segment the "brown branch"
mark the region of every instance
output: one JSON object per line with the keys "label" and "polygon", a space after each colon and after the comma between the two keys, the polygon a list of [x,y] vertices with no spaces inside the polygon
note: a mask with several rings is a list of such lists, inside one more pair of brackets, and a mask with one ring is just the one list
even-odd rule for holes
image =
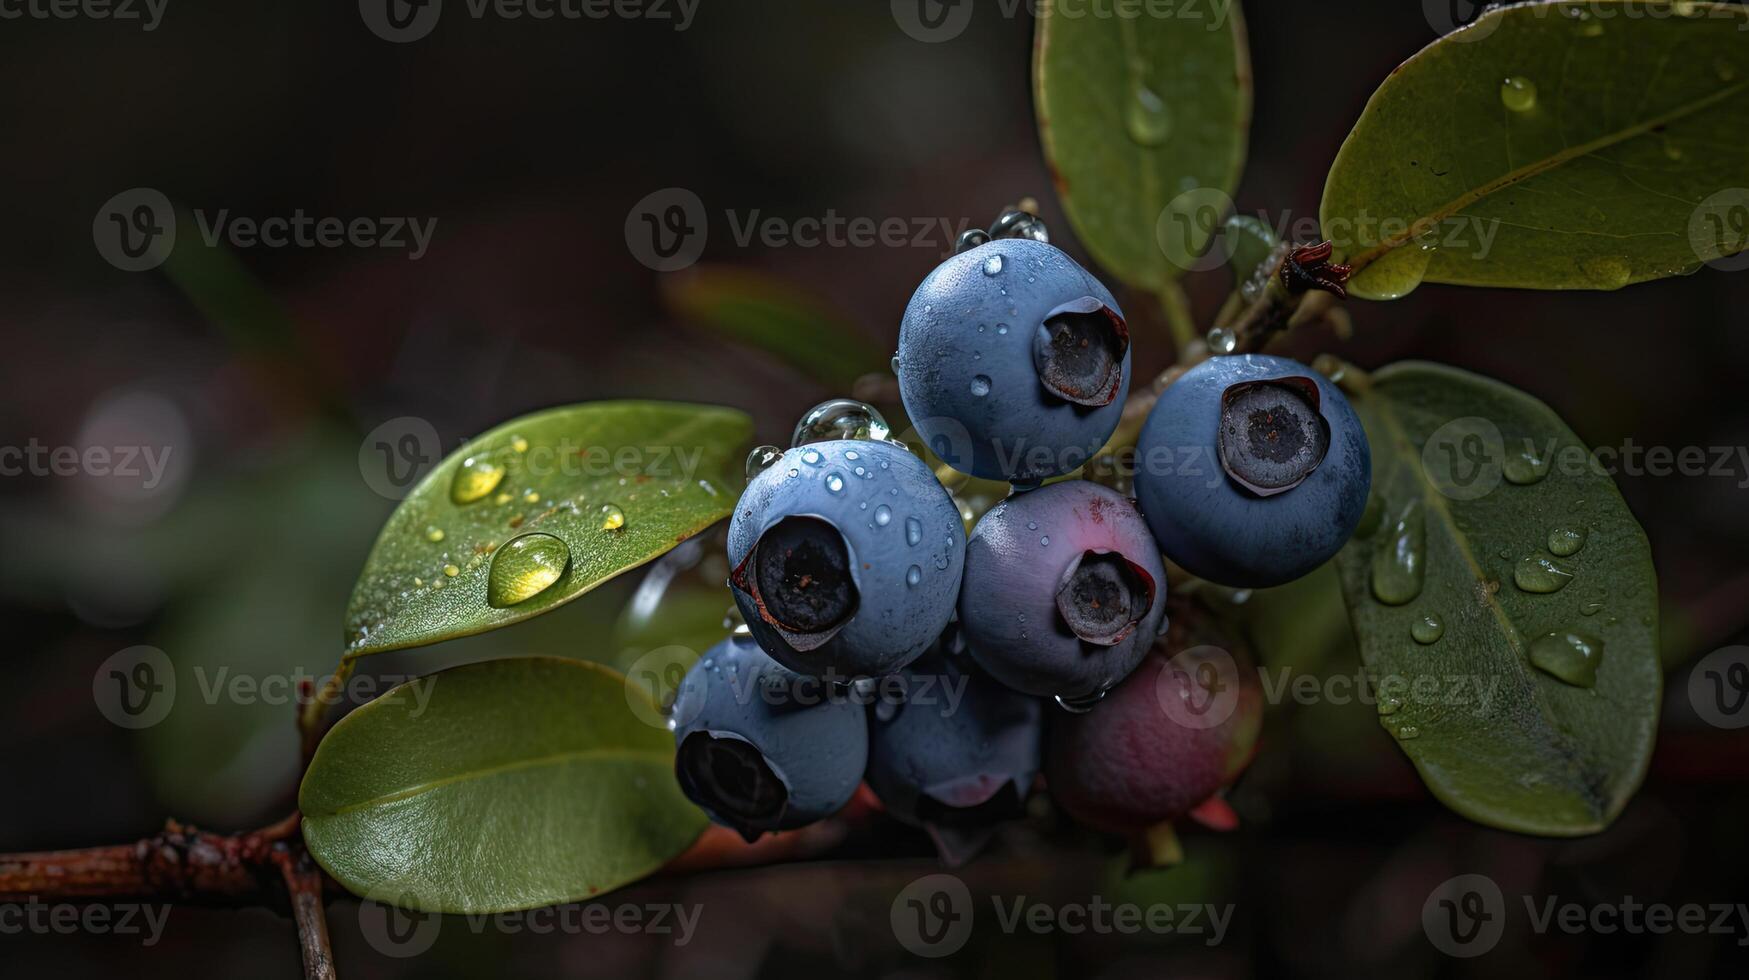
{"label": "brown branch", "polygon": [[306,980],[337,980],[325,917],[324,896],[324,875],[306,851],[282,847],[276,850],[275,857],[287,889],[291,914],[297,925]]}

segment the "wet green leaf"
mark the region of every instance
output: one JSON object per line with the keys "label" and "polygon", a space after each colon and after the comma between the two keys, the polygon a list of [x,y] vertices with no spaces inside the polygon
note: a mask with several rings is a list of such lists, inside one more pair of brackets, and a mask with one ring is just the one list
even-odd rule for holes
{"label": "wet green leaf", "polygon": [[[741,412],[715,407],[663,402],[604,402],[559,408],[520,418],[491,430],[449,456],[412,491],[386,523],[356,585],[346,618],[349,657],[432,643],[508,625],[561,605],[625,570],[644,564],[729,514],[743,479],[741,469],[752,422]],[[532,552],[506,551],[495,580],[492,570],[501,547],[531,532],[557,537],[568,551],[569,562],[554,580],[551,561],[532,563]]]}
{"label": "wet green leaf", "polygon": [[653,723],[655,707],[621,676],[599,665],[552,658],[519,658],[463,666],[405,684],[343,718],[321,742],[299,791],[304,837],[315,859],[337,880],[355,894],[422,911],[468,913],[509,911],[586,899],[646,876],[688,847],[706,825],[703,815],[685,799],[673,777],[673,742],[665,727]]}
{"label": "wet green leaf", "polygon": [[1157,291],[1190,269],[1218,267],[1223,257],[1202,254],[1225,217],[1244,162],[1251,106],[1251,82],[1244,23],[1237,0],[1226,7],[1176,8],[1168,16],[1102,17],[1061,7],[1053,0],[1040,7],[1034,65],[1035,99],[1041,140],[1064,208],[1081,242],[1104,268],[1131,286]]}
{"label": "wet green leaf", "polygon": [[1749,9],[1710,3],[1650,4],[1609,0],[1561,1],[1491,9],[1470,26],[1437,41],[1401,65],[1374,94],[1331,169],[1320,210],[1324,232],[1354,264],[1364,266],[1349,287],[1355,295],[1373,299],[1399,298],[1423,281],[1464,285],[1562,289],[1609,289],[1686,272],[1749,245],[1749,190],[1749,155],[1749,143],[1738,137],[1749,124]]}
{"label": "wet green leaf", "polygon": [[[1544,403],[1498,382],[1439,365],[1403,362],[1375,374],[1371,391],[1354,400],[1372,442],[1375,510],[1336,562],[1367,670],[1380,690],[1379,721],[1400,743],[1434,794],[1459,813],[1488,825],[1526,833],[1576,836],[1608,826],[1640,783],[1651,754],[1660,700],[1656,580],[1647,539],[1596,457]],[[1573,633],[1601,647],[1594,686],[1578,686],[1532,664],[1534,655]],[[1544,592],[1538,576],[1519,576],[1529,566],[1557,560],[1573,577],[1560,591]],[[1583,547],[1560,557],[1548,550],[1552,542],[1571,541],[1570,530],[1583,534]],[[1429,616],[1438,628],[1411,632]]]}

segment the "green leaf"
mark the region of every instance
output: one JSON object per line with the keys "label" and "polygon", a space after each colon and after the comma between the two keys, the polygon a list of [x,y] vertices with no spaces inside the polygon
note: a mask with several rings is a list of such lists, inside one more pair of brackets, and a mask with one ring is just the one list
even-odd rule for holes
{"label": "green leaf", "polygon": [[304,837],[313,856],[341,884],[356,894],[426,912],[493,913],[587,899],[650,874],[690,845],[706,820],[682,795],[673,776],[673,741],[649,702],[619,675],[600,665],[554,658],[518,658],[462,666],[405,684],[346,716],[323,739],[304,778],[299,797]]}
{"label": "green leaf", "polygon": [[1749,9],[1707,2],[1666,5],[1599,0],[1561,1],[1491,9],[1470,26],[1438,40],[1396,69],[1372,97],[1329,173],[1321,209],[1323,231],[1360,270],[1348,286],[1357,297],[1397,299],[1424,281],[1463,285],[1561,289],[1609,289],[1695,270],[1703,263],[1741,250],[1749,236],[1749,193],[1729,190],[1749,186],[1749,143],[1735,136],[1749,126]]}
{"label": "green leaf", "polygon": [[[1355,540],[1338,555],[1337,566],[1364,662],[1380,692],[1379,722],[1395,736],[1434,794],[1459,813],[1491,826],[1527,833],[1576,836],[1608,826],[1641,782],[1651,753],[1660,701],[1656,579],[1646,538],[1597,458],[1549,408],[1534,398],[1489,379],[1433,364],[1402,363],[1376,373],[1370,391],[1354,400],[1372,446],[1374,503]],[[1583,634],[1602,648],[1593,686],[1577,686],[1533,665],[1533,650],[1560,651],[1559,641],[1542,638],[1570,632]],[[1559,592],[1538,592],[1522,587],[1518,573],[1525,560],[1556,562],[1573,576]],[[1414,636],[1415,623],[1429,615],[1438,618],[1444,631],[1433,643]],[[1548,550],[1562,530],[1583,533],[1582,548]],[[1423,579],[1418,590],[1400,557],[1418,561]]]}
{"label": "green leaf", "polygon": [[[493,629],[538,615],[571,600],[624,571],[652,560],[730,513],[741,482],[742,455],[752,424],[742,412],[715,407],[663,402],[600,402],[555,409],[520,418],[491,430],[446,458],[411,492],[387,521],[356,584],[347,615],[348,657],[412,647]],[[570,559],[557,580],[523,601],[508,605],[488,594],[490,570],[498,548],[530,532],[551,535],[563,543]],[[480,498],[459,503],[454,489],[470,472],[484,476],[474,488],[488,487]],[[612,527],[615,515],[623,515],[623,526]],[[501,467],[504,473],[494,481],[492,467]]]}
{"label": "green leaf", "polygon": [[1251,107],[1251,79],[1243,18],[1236,0],[1226,7],[1174,10],[1171,16],[1100,17],[1047,0],[1039,10],[1034,67],[1035,97],[1040,137],[1062,203],[1080,241],[1105,269],[1131,286],[1157,291],[1189,269],[1218,266],[1223,257],[1202,255],[1228,209],[1243,165]]}
{"label": "green leaf", "polygon": [[683,273],[661,278],[665,306],[690,324],[705,327],[734,342],[768,353],[796,370],[811,381],[829,388],[848,389],[862,374],[883,369],[887,358],[862,332],[824,302],[794,284],[763,273],[738,268],[697,266]]}

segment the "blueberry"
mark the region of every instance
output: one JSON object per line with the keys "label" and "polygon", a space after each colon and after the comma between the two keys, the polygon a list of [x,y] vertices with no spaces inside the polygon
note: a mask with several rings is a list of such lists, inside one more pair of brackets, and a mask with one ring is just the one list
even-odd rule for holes
{"label": "blueberry", "polygon": [[738,831],[751,842],[764,832],[801,827],[834,813],[849,801],[861,781],[868,757],[868,734],[865,705],[821,681],[789,670],[768,657],[750,638],[735,635],[711,648],[685,675],[675,699],[676,775],[684,793],[718,823]]}
{"label": "blueberry", "polygon": [[1169,659],[1158,647],[1129,677],[1086,714],[1055,714],[1047,742],[1045,775],[1053,799],[1077,821],[1100,830],[1134,836],[1190,813],[1236,779],[1250,761],[1261,725],[1262,695],[1257,673],[1243,654],[1233,654],[1214,646],[1195,646]]}
{"label": "blueberry", "polygon": [[1105,487],[1083,481],[1067,481],[1012,496],[989,511],[979,522],[967,544],[965,583],[959,600],[960,625],[974,660],[1003,684],[1029,694],[1079,700],[1097,695],[1126,677],[1150,648],[1165,621],[1166,583],[1163,565],[1147,526],[1131,501]]}
{"label": "blueberry", "polygon": [[1262,355],[1213,357],[1185,373],[1159,397],[1138,440],[1136,487],[1139,504],[1166,556],[1193,574],[1224,585],[1247,588],[1277,585],[1303,576],[1333,556],[1349,539],[1364,512],[1370,485],[1370,451],[1363,428],[1342,392],[1319,374],[1292,360]]}
{"label": "blueberry", "polygon": [[983,478],[1032,483],[1077,469],[1101,448],[1117,426],[1130,380],[1129,333],[1114,298],[1097,280],[1055,246],[1027,239],[1000,239],[969,250],[944,261],[921,284],[910,301],[901,326],[896,368],[905,409],[926,444],[953,468]]}
{"label": "blueberry", "polygon": [[1018,816],[1041,763],[1043,702],[1008,689],[951,658],[932,652],[883,684],[870,725],[869,785],[890,813],[905,823],[927,829],[949,863],[958,863],[981,844],[995,823]]}
{"label": "blueberry", "polygon": [[770,656],[794,670],[817,676],[886,675],[915,659],[941,634],[953,612],[963,567],[965,533],[955,505],[925,463],[902,448],[888,442],[840,440],[807,444],[790,450],[750,482],[733,515],[728,538],[732,593],[754,637]]}

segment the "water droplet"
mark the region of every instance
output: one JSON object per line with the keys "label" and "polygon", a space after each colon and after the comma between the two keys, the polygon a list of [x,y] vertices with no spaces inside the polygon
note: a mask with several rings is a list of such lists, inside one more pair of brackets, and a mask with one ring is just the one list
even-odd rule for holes
{"label": "water droplet", "polygon": [[1514,582],[1522,591],[1538,594],[1550,594],[1560,591],[1573,580],[1574,574],[1569,568],[1554,559],[1533,555],[1521,559],[1514,570]]}
{"label": "water droplet", "polygon": [[494,504],[500,506],[507,504],[513,499],[512,495],[508,492],[500,492],[494,499]]}
{"label": "water droplet", "polygon": [[1437,642],[1443,635],[1444,625],[1442,618],[1437,614],[1426,614],[1416,618],[1412,624],[1410,630],[1412,638],[1418,643],[1424,645],[1430,645]]}
{"label": "water droplet", "polygon": [[1029,530],[1038,530],[1038,525],[1036,521],[1029,521],[1027,526]]}
{"label": "water droplet", "polygon": [[825,478],[824,483],[828,491],[835,494],[842,492],[845,483],[844,478],[840,473],[834,471],[828,474]]}
{"label": "water droplet", "polygon": [[1207,345],[1212,352],[1220,355],[1231,354],[1237,348],[1237,336],[1233,330],[1223,327],[1216,327],[1208,332],[1206,339]]}
{"label": "water droplet", "polygon": [[570,553],[566,544],[557,537],[539,532],[523,535],[508,542],[493,555],[488,577],[487,594],[488,604],[495,608],[504,608],[524,602],[549,588],[563,576],[570,562]]}
{"label": "water droplet", "polygon": [[1003,271],[1004,263],[1003,255],[995,254],[987,258],[983,264],[982,268],[985,275],[992,277],[999,275]]}
{"label": "water droplet", "polygon": [[1583,529],[1557,528],[1550,531],[1548,536],[1547,547],[1550,552],[1559,557],[1569,557],[1580,551],[1587,541],[1587,532]]}
{"label": "water droplet", "polygon": [[1500,97],[1507,109],[1519,113],[1527,112],[1535,108],[1537,101],[1537,88],[1534,82],[1521,76],[1510,76],[1503,81],[1500,90]]}
{"label": "water droplet", "polygon": [[991,388],[991,379],[984,375],[975,375],[970,384],[970,390],[973,395],[977,397],[983,397],[989,395]]}
{"label": "water droplet", "polygon": [[426,540],[433,543],[437,543],[443,541],[445,537],[445,532],[440,528],[435,526],[431,526],[426,529],[425,535]]}
{"label": "water droplet", "polygon": [[1377,713],[1381,716],[1387,716],[1392,715],[1401,709],[1403,703],[1400,698],[1390,696],[1379,700],[1376,705]]}
{"label": "water droplet", "polygon": [[906,535],[907,543],[911,546],[916,546],[921,543],[922,535],[922,526],[919,520],[913,516],[906,518]]}
{"label": "water droplet", "polygon": [[442,569],[443,574],[447,577],[456,577],[460,571],[459,567],[453,564],[445,564]]}
{"label": "water droplet", "polygon": [[849,439],[879,441],[888,441],[890,429],[882,414],[871,405],[850,399],[833,399],[815,406],[799,420],[793,434],[791,447],[818,442]]}
{"label": "water droplet", "polygon": [[1546,454],[1540,454],[1532,447],[1527,445],[1516,453],[1509,452],[1504,461],[1502,469],[1505,480],[1516,485],[1530,485],[1538,483],[1547,476],[1550,468],[1550,460]]}
{"label": "water droplet", "polygon": [[1529,654],[1532,665],[1564,682],[1579,687],[1593,687],[1604,646],[1603,641],[1595,636],[1575,631],[1551,632],[1531,642]]}
{"label": "water droplet", "polygon": [[890,368],[893,374],[898,375],[900,368],[900,357],[896,354],[890,359]]}
{"label": "water droplet", "polygon": [[781,448],[771,445],[761,445],[753,449],[746,458],[745,467],[745,475],[750,481],[782,459],[783,454]]}
{"label": "water droplet", "polygon": [[1585,616],[1592,616],[1601,611],[1604,607],[1604,602],[1594,600],[1583,603],[1580,607],[1580,613]]}
{"label": "water droplet", "polygon": [[1102,691],[1086,697],[1076,698],[1065,698],[1057,695],[1054,700],[1061,710],[1074,714],[1085,714],[1091,712],[1097,704],[1105,698],[1107,691]]}
{"label": "water droplet", "polygon": [[1418,726],[1412,725],[1404,725],[1395,730],[1395,735],[1400,740],[1411,740],[1418,737],[1420,733]]}
{"label": "water droplet", "polygon": [[1049,546],[1050,542],[1050,539],[1048,535],[1040,537],[1040,542],[1039,542],[1041,546]]}
{"label": "water droplet", "polygon": [[876,509],[874,515],[874,522],[877,526],[884,527],[890,523],[892,515],[891,508],[885,504],[880,504]]}
{"label": "water droplet", "polygon": [[540,498],[539,493],[529,488],[523,496],[524,501],[531,504],[539,502]]}
{"label": "water droplet", "polygon": [[1388,605],[1403,605],[1420,594],[1425,578],[1425,520],[1420,499],[1412,499],[1394,519],[1387,534],[1381,537],[1373,556],[1371,571],[1371,587],[1376,599]]}
{"label": "water droplet", "polygon": [[1371,294],[1382,300],[1398,299],[1408,295],[1420,286],[1424,280],[1432,258],[1436,253],[1422,248],[1400,246],[1384,254],[1355,276]]}
{"label": "water droplet", "polygon": [[520,436],[513,436],[511,444],[513,451],[519,454],[526,453],[529,447],[528,441],[524,438]]}
{"label": "water droplet", "polygon": [[911,565],[906,572],[906,580],[908,585],[914,587],[920,584],[922,577],[922,571],[919,565]]}
{"label": "water droplet", "polygon": [[601,506],[599,512],[601,518],[600,527],[602,531],[618,531],[626,525],[626,518],[622,509],[615,504],[609,503]]}
{"label": "water droplet", "polygon": [[998,335],[1005,335],[1008,333],[1009,329],[1008,325],[1004,324],[998,324],[997,329]]}
{"label": "water droplet", "polygon": [[1154,147],[1163,144],[1171,134],[1172,122],[1170,114],[1165,104],[1158,95],[1146,86],[1137,84],[1134,89],[1126,109],[1125,122],[1128,135],[1136,143],[1145,147]]}
{"label": "water droplet", "polygon": [[504,467],[484,457],[475,456],[464,459],[456,471],[451,486],[451,500],[460,506],[480,500],[497,488],[506,473]]}

